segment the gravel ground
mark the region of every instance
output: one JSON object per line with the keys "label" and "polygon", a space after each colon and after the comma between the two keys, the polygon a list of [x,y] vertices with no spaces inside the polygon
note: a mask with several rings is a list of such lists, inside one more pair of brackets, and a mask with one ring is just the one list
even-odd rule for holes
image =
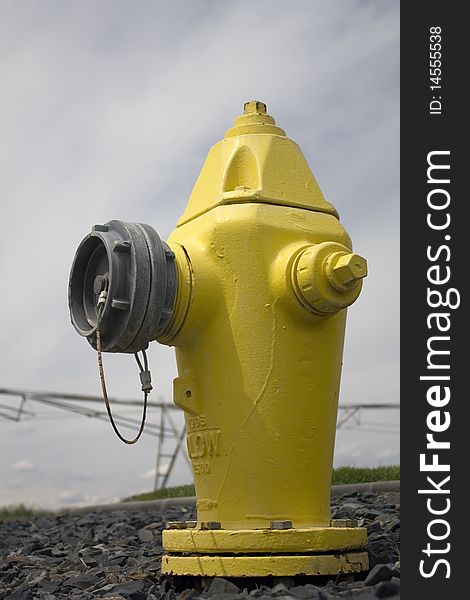
{"label": "gravel ground", "polygon": [[133,510],[113,512],[70,513],[57,516],[15,521],[0,522],[0,600],[49,600],[106,598],[110,600],[188,600],[210,598],[217,600],[267,599],[288,600],[351,598],[361,600],[399,597],[399,495],[395,493],[374,494],[352,493],[334,498],[332,505],[332,518],[355,518],[368,529],[371,571],[356,577],[342,576],[331,578],[271,578],[267,580],[240,579],[236,580],[214,579],[168,578],[160,574],[161,556],[161,531],[166,520],[187,520],[195,518],[194,506],[166,508],[163,515],[155,510]]}

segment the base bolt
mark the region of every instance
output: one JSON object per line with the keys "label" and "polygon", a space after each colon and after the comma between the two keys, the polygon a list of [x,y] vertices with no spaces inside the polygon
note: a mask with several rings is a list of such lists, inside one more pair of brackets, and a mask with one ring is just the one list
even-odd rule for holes
{"label": "base bolt", "polygon": [[168,521],[166,524],[166,529],[186,529],[187,527],[187,522],[183,521]]}
{"label": "base bolt", "polygon": [[292,521],[288,520],[279,520],[277,521],[271,521],[270,528],[274,530],[284,530],[291,529],[292,527]]}
{"label": "base bolt", "polygon": [[358,523],[356,519],[351,519],[346,518],[342,519],[334,519],[330,521],[330,526],[333,527],[340,528],[351,527],[353,528],[358,527]]}
{"label": "base bolt", "polygon": [[200,530],[218,530],[222,529],[221,523],[216,521],[210,521],[208,522],[201,522]]}

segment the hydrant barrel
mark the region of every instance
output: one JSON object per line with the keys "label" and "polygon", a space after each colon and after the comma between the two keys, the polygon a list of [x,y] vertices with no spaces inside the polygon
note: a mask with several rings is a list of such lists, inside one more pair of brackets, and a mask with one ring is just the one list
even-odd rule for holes
{"label": "hydrant barrel", "polygon": [[[193,467],[197,500],[198,521],[196,528],[164,531],[164,546],[168,553],[162,564],[165,571],[183,574],[233,574],[243,570],[262,575],[263,567],[249,558],[249,552],[295,553],[364,548],[366,530],[351,528],[342,534],[330,526],[330,490],[346,313],[345,308],[357,300],[367,269],[365,259],[352,252],[351,240],[338,219],[336,209],[326,201],[298,146],[277,126],[262,102],[246,103],[245,112],[211,150],[178,226],[168,240],[170,247],[184,249],[186,263],[180,261],[181,277],[191,281],[190,299],[180,309],[179,330],[175,328],[160,341],[175,345],[179,376],[174,383],[174,402],[185,411],[188,451]],[[284,571],[274,565],[272,555],[268,567],[274,575],[348,569],[343,563],[326,566],[285,563]],[[240,553],[238,564],[222,559],[223,569],[210,560],[191,564],[190,552],[209,554]],[[322,541],[312,545],[301,536],[322,531]],[[359,551],[357,560],[355,570],[363,569],[368,557]]]}
{"label": "hydrant barrel", "polygon": [[[181,375],[175,382],[175,403],[186,411],[188,451],[193,465],[196,486],[198,517],[201,522],[221,522],[223,528],[269,528],[272,521],[291,520],[294,527],[328,526],[330,520],[329,499],[345,321],[345,310],[339,311],[327,318],[303,307],[291,286],[289,261],[284,252],[316,242],[317,213],[290,208],[251,203],[219,207],[176,231],[169,240],[170,244],[181,241],[190,256],[194,279],[193,298],[194,313],[188,312],[179,343],[175,341],[178,368]],[[321,215],[320,220],[330,239],[345,243],[347,239],[337,219],[329,215]],[[219,284],[203,290],[203,280],[209,272]],[[300,217],[306,231],[299,242],[297,226]],[[209,252],[198,252],[201,247],[208,248]]]}

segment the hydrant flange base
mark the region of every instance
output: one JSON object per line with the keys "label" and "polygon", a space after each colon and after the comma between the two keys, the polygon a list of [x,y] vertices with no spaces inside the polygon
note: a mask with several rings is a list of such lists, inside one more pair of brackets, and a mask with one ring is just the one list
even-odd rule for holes
{"label": "hydrant flange base", "polygon": [[303,575],[331,575],[366,571],[369,567],[367,552],[351,552],[344,554],[296,555],[246,556],[215,556],[211,555],[187,556],[173,556],[163,555],[162,560],[162,572],[170,575],[236,577],[290,576]]}
{"label": "hydrant flange base", "polygon": [[315,527],[301,529],[294,528],[282,530],[262,529],[227,530],[177,529],[172,529],[163,531],[163,544],[165,551],[170,553],[211,554],[291,553],[318,553],[348,551],[362,549],[367,545],[367,529],[360,527]]}
{"label": "hydrant flange base", "polygon": [[237,577],[289,576],[302,575],[328,575],[358,572],[368,569],[368,554],[364,550],[367,544],[367,529],[359,527],[334,527],[322,527],[281,529],[207,530],[193,528],[181,529],[168,529],[163,531],[163,545],[166,553],[162,560],[162,572],[168,574]]}

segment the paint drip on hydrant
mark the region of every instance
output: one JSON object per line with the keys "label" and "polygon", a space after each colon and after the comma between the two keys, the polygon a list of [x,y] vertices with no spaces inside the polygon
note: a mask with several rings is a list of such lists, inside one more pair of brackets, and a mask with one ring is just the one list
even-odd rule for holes
{"label": "paint drip on hydrant", "polygon": [[[301,151],[267,113],[263,102],[246,102],[243,113],[209,153],[184,212],[166,244],[149,225],[111,221],[94,229],[81,243],[72,268],[69,297],[72,320],[77,330],[95,346],[95,331],[99,315],[104,351],[137,353],[152,340],[175,347],[179,375],[174,382],[174,401],[185,413],[188,451],[193,468],[197,500],[197,522],[170,523],[163,536],[162,572],[180,575],[229,576],[280,576],[346,573],[368,569],[366,530],[346,521],[331,521],[329,501],[346,315],[346,308],[358,298],[367,269],[366,260],[356,253],[334,207],[325,199]],[[104,285],[108,286],[102,315],[94,308]]]}

